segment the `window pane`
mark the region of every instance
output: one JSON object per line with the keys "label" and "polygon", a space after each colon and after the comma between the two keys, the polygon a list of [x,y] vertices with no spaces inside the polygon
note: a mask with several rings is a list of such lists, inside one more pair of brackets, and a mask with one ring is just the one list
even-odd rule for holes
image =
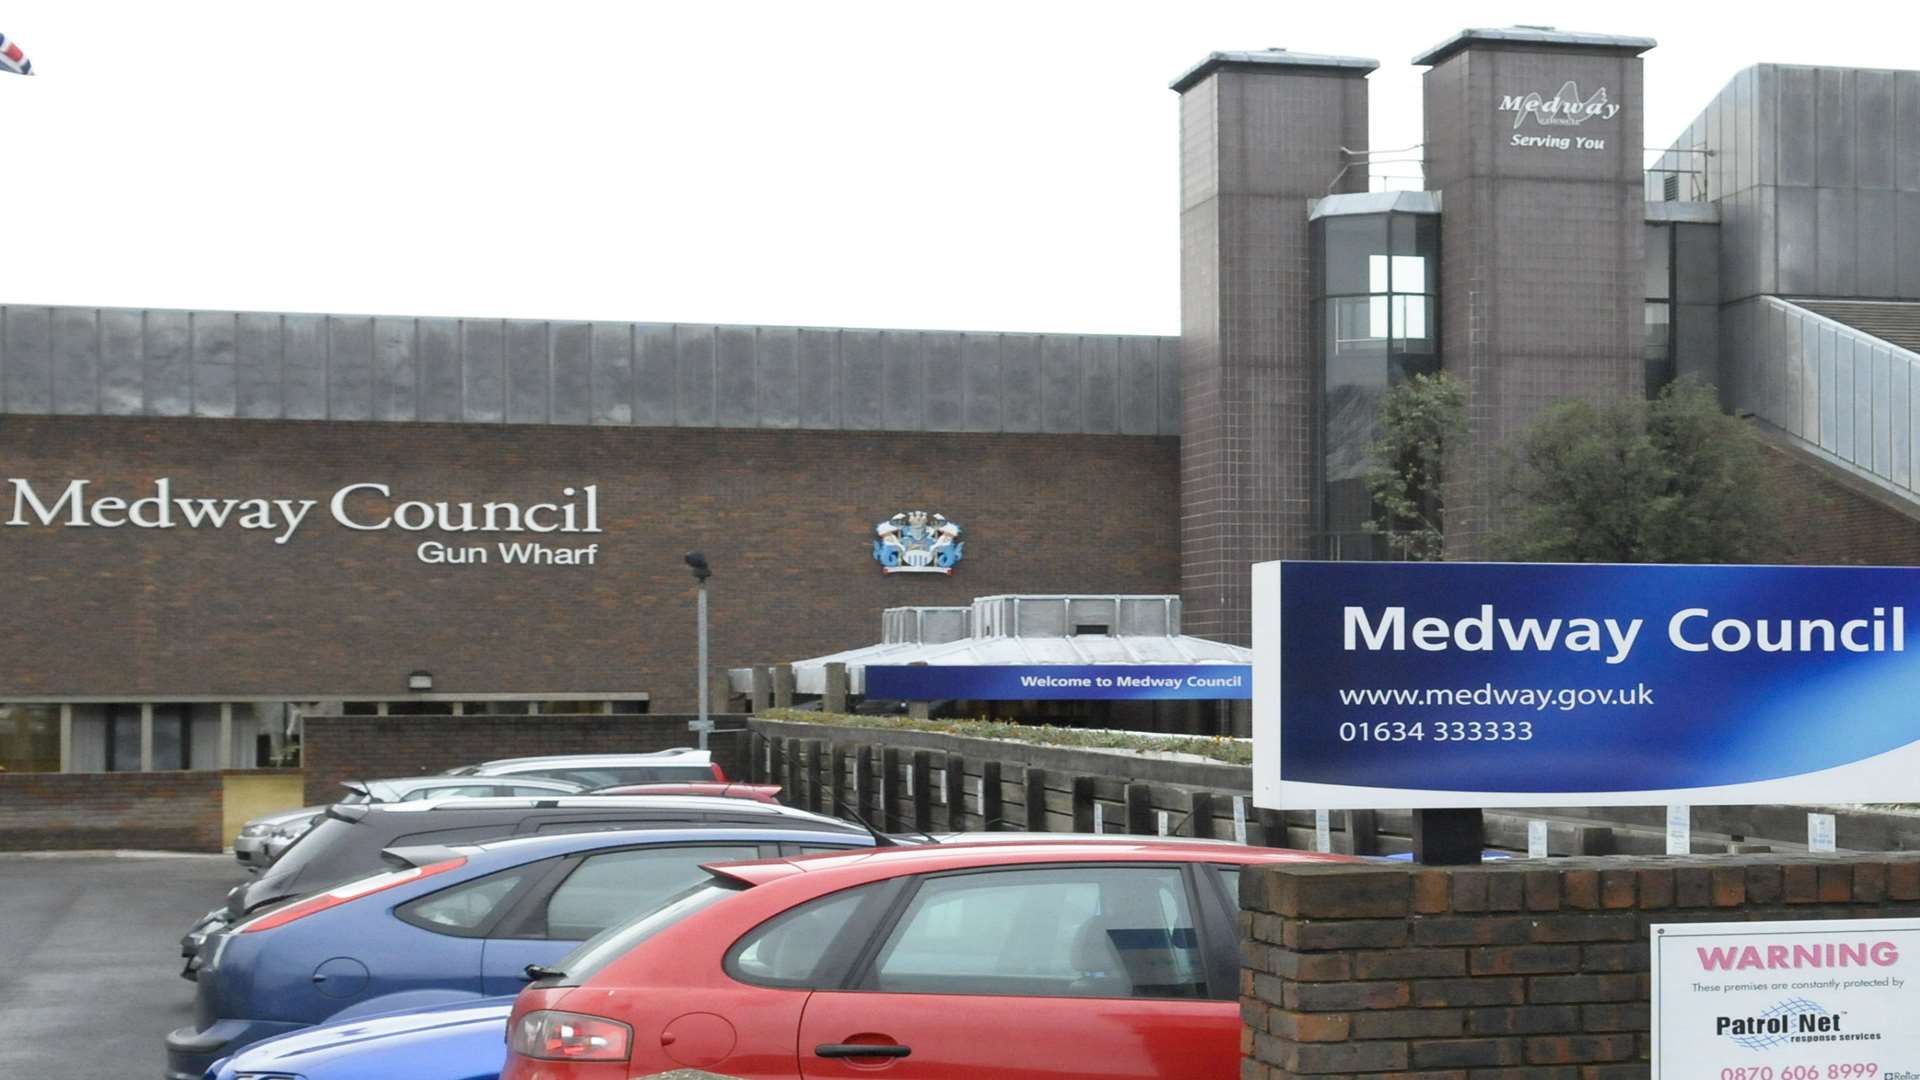
{"label": "window pane", "polygon": [[1431,291],[1427,275],[1428,259],[1420,256],[1395,255],[1392,260],[1392,291],[1403,293],[1422,293]]}
{"label": "window pane", "polygon": [[440,892],[406,906],[403,910],[415,921],[429,926],[460,930],[471,930],[486,922],[496,908],[521,883],[525,870],[517,870],[496,874]]}
{"label": "window pane", "polygon": [[742,978],[756,983],[793,987],[812,987],[817,968],[840,928],[844,926],[868,890],[863,888],[832,894],[777,917],[744,937],[730,968]]}
{"label": "window pane", "polygon": [[1672,231],[1670,226],[1649,226],[1646,234],[1645,269],[1645,297],[1649,299],[1670,299],[1670,248]]}
{"label": "window pane", "polygon": [[1325,288],[1328,295],[1364,293],[1374,291],[1385,291],[1384,287],[1377,290],[1370,286],[1374,258],[1388,252],[1385,215],[1332,216],[1323,220],[1325,243]]}
{"label": "window pane", "polygon": [[1225,890],[1229,905],[1237,911],[1239,908],[1239,883],[1241,872],[1241,867],[1234,865],[1224,865],[1214,867]]}
{"label": "window pane", "polygon": [[60,767],[60,736],[59,705],[16,705],[0,704],[0,771],[21,772],[57,772]]}
{"label": "window pane", "polygon": [[737,861],[756,857],[759,849],[753,845],[715,845],[695,847],[666,847],[614,852],[588,857],[549,897],[546,924],[547,937],[559,939],[584,939],[709,878],[700,867],[705,863]]}
{"label": "window pane", "polygon": [[1012,871],[933,878],[924,883],[876,962],[875,989],[894,992],[1097,997],[1203,997],[1206,991],[1198,939],[1181,872],[1170,868],[1083,868]]}

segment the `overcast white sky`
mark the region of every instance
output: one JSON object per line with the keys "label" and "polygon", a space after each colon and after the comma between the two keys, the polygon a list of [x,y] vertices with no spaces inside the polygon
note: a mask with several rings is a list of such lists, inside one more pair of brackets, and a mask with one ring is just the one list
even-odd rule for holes
{"label": "overcast white sky", "polygon": [[933,5],[898,2],[634,2],[0,0],[0,30],[28,51],[36,78],[0,77],[0,113],[7,135],[0,301],[58,304],[1096,332],[1178,332],[1176,98],[1166,83],[1212,49],[1280,47],[1379,58],[1370,93],[1375,148],[1420,142],[1419,73],[1408,58],[1463,27],[1528,23],[1657,37],[1646,64],[1647,142],[1664,145],[1738,68],[1761,61],[1912,68],[1920,4],[1830,1],[1771,17],[1763,5],[1621,1],[1607,4],[1046,0]]}

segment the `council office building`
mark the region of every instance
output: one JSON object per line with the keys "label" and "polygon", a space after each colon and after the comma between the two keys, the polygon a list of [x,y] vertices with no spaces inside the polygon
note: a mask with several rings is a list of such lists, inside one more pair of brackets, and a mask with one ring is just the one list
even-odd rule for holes
{"label": "council office building", "polygon": [[1381,558],[1362,478],[1382,393],[1409,373],[1448,370],[1468,386],[1471,442],[1449,493],[1450,546],[1470,558],[1497,524],[1501,449],[1552,400],[1646,395],[1680,374],[1709,380],[1768,436],[1778,486],[1810,562],[1920,562],[1920,122],[1920,72],[1759,65],[1742,72],[1665,151],[1650,156],[1642,116],[1643,38],[1518,28],[1462,31],[1412,60],[1425,68],[1424,189],[1370,191],[1367,59],[1285,51],[1214,53],[1173,82],[1180,109],[1182,325],[1178,338],[29,307],[0,308],[0,755],[8,769],[124,770],[253,764],[293,711],[321,702],[353,712],[687,711],[696,699],[692,583],[680,555],[698,547],[713,561],[714,669],[820,656],[868,644],[877,613],[999,595],[1179,595],[1177,634],[1245,643],[1251,562],[1280,558]]}

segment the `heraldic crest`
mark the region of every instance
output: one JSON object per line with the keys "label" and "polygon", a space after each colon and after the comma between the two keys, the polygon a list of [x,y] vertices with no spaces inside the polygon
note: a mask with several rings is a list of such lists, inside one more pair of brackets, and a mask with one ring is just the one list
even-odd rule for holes
{"label": "heraldic crest", "polygon": [[922,509],[895,514],[875,527],[877,537],[873,546],[873,555],[886,573],[931,573],[952,574],[954,566],[963,558],[964,542],[959,539],[961,527],[939,514],[930,514]]}

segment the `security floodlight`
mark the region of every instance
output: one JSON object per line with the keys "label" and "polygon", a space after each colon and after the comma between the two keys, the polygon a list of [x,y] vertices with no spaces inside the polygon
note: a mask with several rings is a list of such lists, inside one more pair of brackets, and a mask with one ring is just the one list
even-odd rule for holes
{"label": "security floodlight", "polygon": [[433,687],[433,677],[430,672],[423,670],[416,670],[408,674],[407,682],[408,690],[418,692],[431,691]]}
{"label": "security floodlight", "polygon": [[703,583],[712,576],[712,571],[703,553],[698,551],[690,551],[684,557],[685,563],[691,568],[696,580]]}

